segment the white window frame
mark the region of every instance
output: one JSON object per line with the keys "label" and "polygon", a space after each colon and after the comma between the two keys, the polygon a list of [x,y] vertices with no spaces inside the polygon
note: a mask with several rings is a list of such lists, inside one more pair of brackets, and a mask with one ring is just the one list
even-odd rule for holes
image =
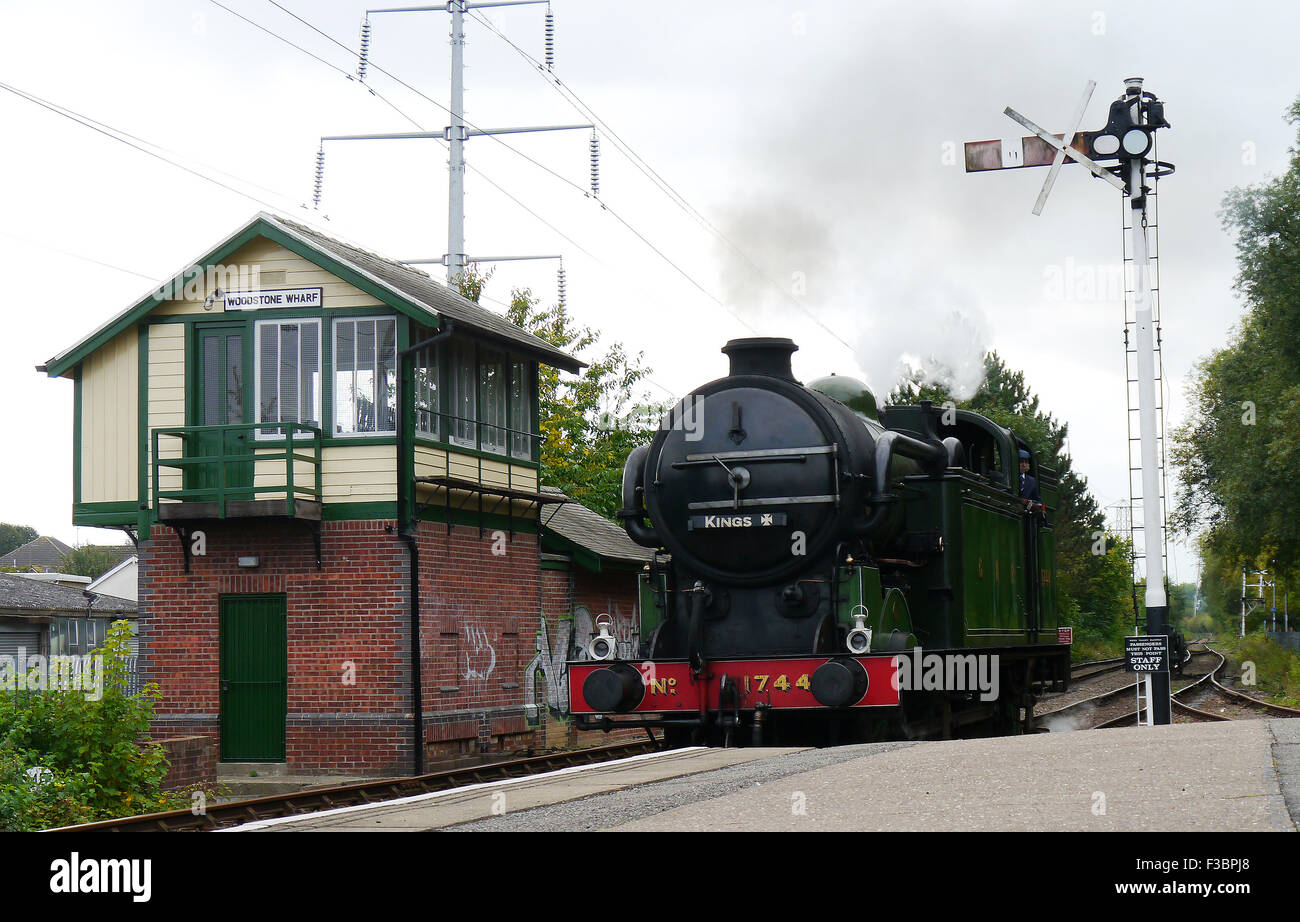
{"label": "white window frame", "polygon": [[[375,322],[375,367],[374,371],[377,385],[379,373],[378,350],[379,337],[378,322],[386,320],[392,321],[394,325],[394,335],[393,368],[396,374],[401,374],[397,363],[399,350],[397,346],[398,327],[396,315],[376,315],[372,316],[348,316],[332,318],[330,326],[331,342],[331,386],[332,403],[327,437],[338,438],[362,438],[391,437],[396,435],[396,426],[400,412],[400,407],[394,416],[394,429],[377,429],[373,431],[336,432],[338,400],[338,355],[336,330],[339,323]],[[355,337],[354,339],[354,366],[355,362]]]}
{"label": "white window frame", "polygon": [[316,420],[316,425],[325,432],[324,408],[321,395],[323,372],[322,338],[325,319],[319,316],[305,316],[258,320],[254,322],[254,407],[253,420],[259,427],[254,430],[256,441],[272,441],[285,439],[291,434],[286,430],[264,433],[260,427],[263,425],[273,426],[281,421],[265,421],[261,419],[262,394],[261,329],[268,325],[273,325],[315,323],[317,336],[317,373],[315,377],[313,399],[317,413],[322,419]]}

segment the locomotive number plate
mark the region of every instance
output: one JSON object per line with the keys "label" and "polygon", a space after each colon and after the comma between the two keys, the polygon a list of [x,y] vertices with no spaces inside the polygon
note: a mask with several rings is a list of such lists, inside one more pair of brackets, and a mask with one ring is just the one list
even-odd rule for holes
{"label": "locomotive number plate", "polygon": [[761,513],[702,515],[691,516],[688,520],[688,530],[785,526],[787,522],[787,513]]}

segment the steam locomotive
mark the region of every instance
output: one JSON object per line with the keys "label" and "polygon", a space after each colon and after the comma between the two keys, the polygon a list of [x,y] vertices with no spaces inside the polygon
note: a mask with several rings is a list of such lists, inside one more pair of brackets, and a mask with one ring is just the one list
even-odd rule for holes
{"label": "steam locomotive", "polygon": [[[726,343],[731,373],[693,390],[667,415],[650,443],[634,450],[625,463],[620,518],[632,540],[657,552],[640,576],[642,640],[636,658],[618,659],[616,645],[602,633],[593,639],[586,658],[567,663],[571,711],[578,725],[587,728],[661,727],[669,744],[820,745],[877,739],[1002,734],[1032,730],[1035,695],[1069,683],[1070,632],[1058,624],[1053,521],[1058,479],[1015,433],[976,413],[927,403],[879,408],[865,383],[834,375],[803,385],[792,374],[793,340],[755,337]],[[1041,505],[1019,498],[1019,461],[1029,451],[1029,472],[1040,484]]]}

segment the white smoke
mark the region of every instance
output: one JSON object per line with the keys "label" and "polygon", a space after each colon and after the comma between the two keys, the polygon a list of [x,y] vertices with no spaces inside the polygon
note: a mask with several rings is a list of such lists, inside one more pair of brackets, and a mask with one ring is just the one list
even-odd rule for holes
{"label": "white smoke", "polygon": [[969,293],[942,279],[932,277],[910,281],[901,287],[892,285],[871,293],[869,307],[860,317],[856,347],[858,362],[881,398],[903,379],[946,386],[959,401],[971,397],[984,379],[984,357],[990,347],[987,317]]}

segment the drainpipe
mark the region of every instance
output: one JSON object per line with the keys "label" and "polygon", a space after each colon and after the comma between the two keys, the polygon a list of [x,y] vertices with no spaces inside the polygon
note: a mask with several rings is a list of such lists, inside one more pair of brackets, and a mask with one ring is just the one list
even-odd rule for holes
{"label": "drainpipe", "polygon": [[[420,643],[419,590],[419,555],[417,539],[418,519],[415,513],[415,496],[413,442],[408,436],[406,415],[409,397],[410,414],[414,415],[414,394],[406,394],[406,363],[417,353],[447,338],[452,333],[453,321],[443,315],[440,319],[439,331],[432,336],[398,353],[397,395],[397,469],[399,536],[406,544],[409,564],[409,607],[412,689],[413,775],[424,775],[422,676]],[[410,458],[410,476],[403,476],[404,460]]]}

